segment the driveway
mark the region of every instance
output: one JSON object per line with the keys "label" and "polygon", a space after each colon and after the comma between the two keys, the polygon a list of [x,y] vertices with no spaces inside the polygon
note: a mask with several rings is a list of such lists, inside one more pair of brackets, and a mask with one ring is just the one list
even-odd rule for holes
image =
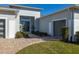
{"label": "driveway", "polygon": [[39,38],[28,38],[26,39],[22,38],[20,39],[0,39],[0,54],[13,54],[22,49],[25,47],[29,46],[29,45],[41,42],[45,42]]}

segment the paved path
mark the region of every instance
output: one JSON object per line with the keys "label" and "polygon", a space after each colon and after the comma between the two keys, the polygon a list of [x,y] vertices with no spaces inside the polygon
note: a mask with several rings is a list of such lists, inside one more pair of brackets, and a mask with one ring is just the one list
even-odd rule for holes
{"label": "paved path", "polygon": [[39,38],[29,38],[25,39],[21,38],[22,39],[0,39],[0,54],[13,54],[27,46],[28,46],[35,43],[43,42],[44,41]]}

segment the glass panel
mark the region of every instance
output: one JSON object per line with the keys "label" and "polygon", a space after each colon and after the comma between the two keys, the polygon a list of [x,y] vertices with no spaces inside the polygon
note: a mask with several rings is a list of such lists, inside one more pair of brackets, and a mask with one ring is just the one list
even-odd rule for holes
{"label": "glass panel", "polygon": [[25,31],[30,31],[30,21],[21,21],[21,31],[27,32]]}
{"label": "glass panel", "polygon": [[[31,28],[31,31],[35,30],[34,29],[34,17],[28,16],[20,16],[20,31],[25,31],[29,32]],[[31,21],[31,25],[30,23]],[[31,26],[31,27],[30,28],[30,26]]]}
{"label": "glass panel", "polygon": [[23,30],[24,32],[29,31],[30,26],[30,22],[29,21],[25,21],[23,25]]}

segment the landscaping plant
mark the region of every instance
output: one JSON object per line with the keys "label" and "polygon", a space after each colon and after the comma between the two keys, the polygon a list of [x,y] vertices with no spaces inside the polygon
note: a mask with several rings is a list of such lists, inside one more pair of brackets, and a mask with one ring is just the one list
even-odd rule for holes
{"label": "landscaping plant", "polygon": [[41,32],[37,31],[35,32],[31,32],[34,34],[40,36],[47,36],[48,34],[44,32]]}
{"label": "landscaping plant", "polygon": [[28,38],[28,33],[19,31],[19,32],[16,33],[16,37],[14,38]]}
{"label": "landscaping plant", "polygon": [[62,33],[62,40],[64,41],[68,41],[68,27],[64,27],[60,30],[63,30],[61,31]]}
{"label": "landscaping plant", "polygon": [[75,35],[77,43],[79,43],[79,31],[77,31]]}

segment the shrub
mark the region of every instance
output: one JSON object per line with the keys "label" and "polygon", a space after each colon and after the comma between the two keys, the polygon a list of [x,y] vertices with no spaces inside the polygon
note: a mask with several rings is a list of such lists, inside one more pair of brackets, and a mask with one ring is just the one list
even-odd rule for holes
{"label": "shrub", "polygon": [[16,38],[27,38],[28,37],[28,33],[22,32],[17,32],[16,35],[15,39]]}
{"label": "shrub", "polygon": [[41,32],[37,31],[35,32],[31,32],[34,34],[40,36],[47,36],[48,34],[44,32]]}
{"label": "shrub", "polygon": [[48,34],[44,32],[40,32],[40,35],[45,36],[49,35]]}
{"label": "shrub", "polygon": [[68,27],[64,27],[61,29],[62,37],[63,42],[64,41],[68,41]]}
{"label": "shrub", "polygon": [[77,31],[75,35],[77,43],[79,43],[79,31]]}
{"label": "shrub", "polygon": [[16,35],[15,39],[16,38],[23,38],[24,37],[22,33],[21,32],[17,32]]}
{"label": "shrub", "polygon": [[28,32],[22,32],[24,38],[28,38],[29,36],[28,37]]}

